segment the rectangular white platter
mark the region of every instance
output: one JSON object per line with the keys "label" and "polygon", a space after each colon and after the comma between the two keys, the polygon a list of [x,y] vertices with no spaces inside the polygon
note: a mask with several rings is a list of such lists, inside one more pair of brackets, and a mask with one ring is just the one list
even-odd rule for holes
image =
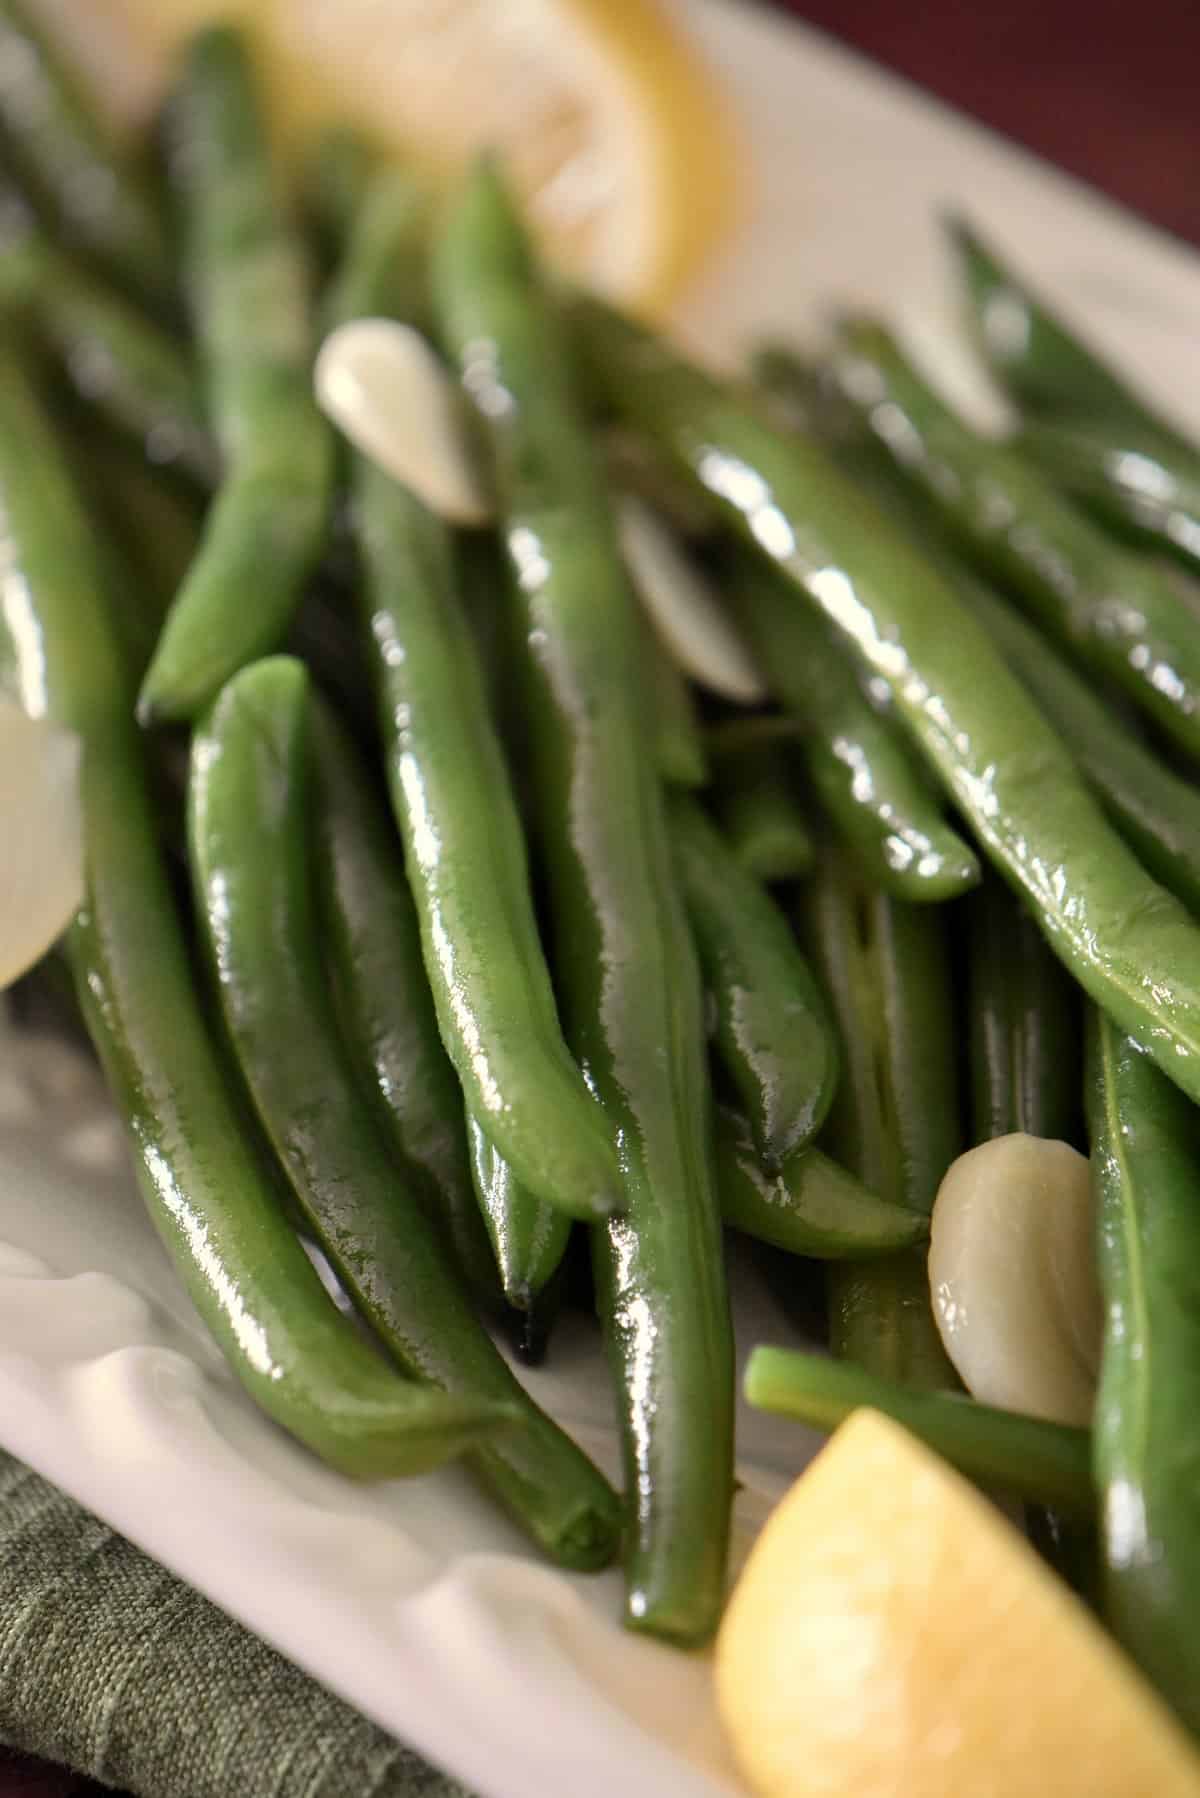
{"label": "rectangular white platter", "polygon": [[[105,1172],[25,1103],[9,1076],[20,1048],[0,1042],[0,1445],[23,1458],[372,1717],[487,1798],[612,1798],[711,1798],[740,1791],[716,1730],[706,1663],[627,1636],[617,1628],[618,1577],[569,1578],[539,1563],[455,1472],[365,1491],[326,1471],[262,1420],[229,1377],[182,1294],[123,1170]],[[680,0],[680,16],[711,58],[740,117],[749,154],[749,202],[738,241],[689,298],[678,321],[687,337],[723,361],[765,330],[807,340],[834,298],[885,309],[969,402],[985,405],[968,358],[958,348],[948,276],[935,225],[940,207],[959,205],[1025,264],[1184,421],[1200,426],[1200,263],[1194,254],[906,86],[779,16],[718,0]],[[595,1341],[581,1324],[555,1342],[550,1365],[529,1380],[536,1393],[615,1472],[610,1407]],[[816,1444],[802,1430],[741,1414],[738,1547]],[[741,1350],[789,1328],[747,1268],[735,1280]]]}

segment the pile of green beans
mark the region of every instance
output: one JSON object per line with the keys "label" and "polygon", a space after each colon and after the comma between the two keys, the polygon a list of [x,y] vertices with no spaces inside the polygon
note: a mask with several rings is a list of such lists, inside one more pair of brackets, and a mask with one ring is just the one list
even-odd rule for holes
{"label": "pile of green beans", "polygon": [[[762,1347],[749,1363],[748,1398],[826,1430],[863,1403],[889,1412],[981,1484],[1025,1501],[1034,1537],[1099,1563],[1094,1589],[1114,1632],[1197,1730],[1200,1647],[1188,1606],[1200,1549],[1200,1210],[1200,807],[1183,757],[1200,747],[1200,621],[1148,547],[1200,560],[1200,456],[960,221],[951,227],[979,343],[1023,414],[1011,442],[973,435],[877,323],[848,320],[816,368],[776,348],[755,361],[756,385],[723,383],[605,304],[547,281],[498,166],[484,157],[440,216],[411,175],[344,130],[315,145],[288,204],[243,37],[219,26],[187,44],[165,120],[166,169],[118,154],[12,0],[0,0],[0,31],[38,70],[37,118],[0,87],[0,509],[6,572],[0,693],[82,737],[88,897],[65,942],[83,1013],[126,1125],[148,1207],[203,1318],[253,1400],[305,1447],[354,1478],[420,1474],[456,1457],[544,1554],[580,1571],[623,1559],[626,1624],[687,1646],[705,1642],[720,1618],[735,1481],[733,1348],[723,1233],[747,1236],[796,1287],[823,1278],[831,1358]],[[1091,1432],[993,1411],[960,1390],[933,1317],[925,1250],[937,1188],[961,1149],[1016,1130],[1091,1146],[1108,1329]],[[424,330],[455,380],[496,518],[465,534],[330,431],[311,396],[321,332],[369,314]],[[638,605],[613,528],[613,495],[632,486],[703,562],[771,693],[742,709],[698,689]],[[584,1299],[608,1355],[624,1472],[621,1494],[525,1391],[495,1342],[554,1361],[556,1317]],[[101,169],[114,200],[81,234],[68,202],[82,168]],[[309,1252],[323,1254],[353,1322],[317,1277]],[[165,190],[180,224],[177,264],[159,210]]]}

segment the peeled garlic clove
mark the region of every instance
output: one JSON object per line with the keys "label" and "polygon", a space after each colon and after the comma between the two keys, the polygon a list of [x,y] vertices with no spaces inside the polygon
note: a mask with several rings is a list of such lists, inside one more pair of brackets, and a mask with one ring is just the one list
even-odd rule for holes
{"label": "peeled garlic clove", "polygon": [[0,842],[4,847],[0,862],[0,989],[12,983],[37,962],[69,924],[84,897],[84,846],[79,781],[81,746],[77,735],[43,719],[34,719],[15,706],[0,703]]}
{"label": "peeled garlic clove", "polygon": [[479,525],[489,521],[493,509],[471,452],[455,384],[428,341],[417,330],[392,320],[367,318],[340,325],[323,342],[315,363],[314,386],[319,405],[355,447],[414,493],[432,511],[456,524]]}
{"label": "peeled garlic clove", "polygon": [[1017,1133],[990,1141],[957,1158],[943,1179],[932,1213],[929,1272],[933,1306],[946,1351],[971,1394],[983,1402],[1068,1424],[1087,1425],[1092,1417],[1104,1314],[1096,1270],[1093,1203],[1087,1159],[1065,1143]]}
{"label": "peeled garlic clove", "polygon": [[664,644],[687,675],[710,690],[739,703],[752,703],[766,698],[766,687],[746,646],[728,618],[717,594],[652,510],[634,495],[622,495],[616,502],[616,520],[622,552],[632,582]]}

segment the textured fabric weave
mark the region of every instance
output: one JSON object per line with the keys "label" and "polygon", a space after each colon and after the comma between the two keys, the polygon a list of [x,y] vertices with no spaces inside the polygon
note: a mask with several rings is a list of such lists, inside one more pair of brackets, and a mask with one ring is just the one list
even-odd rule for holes
{"label": "textured fabric weave", "polygon": [[0,1742],[69,1766],[143,1798],[470,1798],[463,1789],[368,1722],[52,1486],[19,1464],[0,1454]]}

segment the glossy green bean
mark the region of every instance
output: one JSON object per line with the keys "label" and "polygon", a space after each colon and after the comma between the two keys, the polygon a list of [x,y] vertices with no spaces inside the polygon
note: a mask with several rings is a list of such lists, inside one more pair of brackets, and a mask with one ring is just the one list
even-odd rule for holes
{"label": "glossy green bean", "polygon": [[710,1142],[711,1123],[700,980],[674,878],[638,663],[637,623],[586,422],[576,407],[556,313],[539,286],[527,243],[492,165],[480,163],[447,220],[435,260],[434,290],[441,326],[486,428],[522,625],[522,660],[533,782],[556,944],[556,969],[570,1038],[618,1136],[627,1213],[593,1234],[597,1294],[619,1395],[628,1500],[625,1619],[630,1626],[691,1643],[709,1636],[721,1609],[732,1484],[732,1348]]}
{"label": "glossy green bean", "polygon": [[881,504],[984,626],[1045,717],[1070,748],[1077,765],[1116,828],[1154,878],[1196,912],[1200,912],[1200,797],[1190,782],[1176,774],[1143,743],[1136,730],[1025,617],[961,561],[948,544],[937,535],[928,512],[874,443],[858,438],[837,443],[838,463]]}
{"label": "glossy green bean", "polygon": [[[960,1148],[956,1032],[947,940],[940,913],[902,903],[865,885],[844,852],[831,847],[819,857],[816,875],[803,894],[803,923],[813,962],[823,980],[842,1043],[842,1074],[825,1137],[833,1154],[876,1196],[927,1217],[943,1175]],[[932,1312],[924,1252],[913,1251],[867,1267],[829,1270],[831,1344],[836,1354],[912,1387],[939,1388],[958,1384],[941,1344]]]}
{"label": "glossy green bean", "polygon": [[1061,423],[1026,420],[1015,442],[1020,451],[1036,460],[1048,477],[1106,524],[1146,545],[1178,555],[1194,572],[1200,565],[1200,456],[1144,428],[1081,420]]}
{"label": "glossy green bean", "polygon": [[135,1169],[148,1209],[199,1312],[238,1378],[268,1415],[329,1463],[357,1477],[389,1477],[430,1465],[464,1448],[497,1421],[496,1406],[422,1394],[384,1365],[333,1306],[282,1209],[277,1186],[250,1137],[202,1017],[183,935],[167,884],[120,652],[106,617],[97,543],[16,349],[0,338],[0,501],[6,566],[21,578],[18,600],[6,606],[0,631],[0,682],[16,703],[78,731],[84,740],[83,790],[88,896],[65,942],[80,1004],[126,1128]]}
{"label": "glossy green bean", "polygon": [[[96,486],[97,504],[140,574],[138,603],[148,631],[157,630],[196,549],[201,526],[201,506],[196,497],[165,478],[159,468],[110,431],[92,425],[83,452]],[[146,660],[153,644],[148,641]]]}
{"label": "glossy green bean", "polygon": [[958,262],[971,323],[988,364],[1022,406],[1043,417],[1073,416],[1123,428],[1149,430],[1159,437],[1173,437],[1178,448],[1188,448],[1169,426],[1098,353],[1091,349],[982,238],[963,218],[951,215],[944,220],[947,236]]}
{"label": "glossy green bean", "polygon": [[839,1062],[837,1045],[825,1003],[784,916],[758,882],[738,861],[695,800],[678,794],[671,799],[668,812],[675,867],[715,1019],[715,1049],[746,1112],[762,1155],[773,1167],[814,1138],[824,1122],[837,1086]]}
{"label": "glossy green bean", "polygon": [[607,1215],[620,1196],[616,1158],[607,1123],[565,1047],[534,913],[523,835],[500,745],[492,723],[480,665],[455,589],[450,537],[442,523],[388,476],[359,458],[355,464],[355,507],[365,575],[360,598],[374,662],[393,811],[404,843],[406,867],[420,922],[422,950],[442,1036],[470,1109],[528,1189],[539,1198],[585,1220]]}
{"label": "glossy green bean", "polygon": [[1038,468],[1009,446],[970,431],[907,361],[889,333],[871,320],[845,320],[828,370],[831,380],[970,558],[998,577],[1069,651],[1128,695],[1183,749],[1200,752],[1200,634],[1163,570],[1120,547],[1056,492]]}
{"label": "glossy green bean", "polygon": [[2,0],[0,7],[0,126],[7,151],[53,216],[56,228],[66,240],[102,262],[127,286],[160,305],[170,304],[174,291],[167,233],[157,198],[135,161],[121,150],[66,67],[50,37],[35,22],[32,10],[14,0]]}
{"label": "glossy green bean", "polygon": [[1070,745],[1076,761],[1111,820],[1151,874],[1196,913],[1200,915],[1200,795],[1192,782],[1176,774],[1141,742],[1086,681],[1025,619],[978,582],[960,583],[959,590],[1046,715]]}
{"label": "glossy green bean", "polygon": [[623,409],[659,438],[704,489],[721,499],[726,518],[790,575],[806,603],[818,605],[869,669],[890,685],[895,711],[993,862],[1033,908],[1049,942],[1087,992],[1146,1046],[1166,1072],[1194,1098],[1200,1099],[1200,932],[1179,903],[1146,878],[1145,870],[1104,818],[1062,743],[947,581],[817,444],[774,428],[761,414],[632,323],[591,302],[573,306],[580,346]]}
{"label": "glossy green bean", "polygon": [[528,1315],[559,1269],[570,1239],[572,1220],[561,1210],[544,1202],[524,1188],[482,1127],[467,1112],[466,1125],[475,1195],[491,1242],[491,1248],[507,1302],[517,1311]]}
{"label": "glossy green bean", "polygon": [[816,1148],[806,1147],[791,1152],[773,1173],[763,1166],[750,1126],[742,1114],[722,1105],[717,1110],[716,1164],[722,1214],[725,1224],[786,1252],[826,1260],[867,1260],[918,1245],[929,1235],[927,1221],[906,1207],[879,1199],[843,1168]]}
{"label": "glossy green bean", "polygon": [[311,392],[312,325],[305,260],[300,239],[281,204],[245,45],[235,29],[215,25],[192,39],[170,115],[172,136],[170,164],[182,214],[187,295],[194,316],[207,382],[210,418],[226,465],[197,556],[170,612],[138,700],[144,720],[192,718],[240,665],[278,646],[325,544],[333,480],[333,442]]}
{"label": "glossy green bean", "polygon": [[341,257],[321,301],[321,316],[326,330],[352,319],[375,316],[393,318],[421,328],[426,324],[429,307],[426,257],[431,209],[427,193],[407,170],[384,165],[370,177],[360,202],[349,221]]}
{"label": "glossy green bean", "polygon": [[1032,919],[997,880],[990,878],[967,900],[968,983],[972,1140],[978,1142],[1016,1132],[1074,1142],[1077,1138],[1081,1055],[1077,990],[1048,948]]}
{"label": "glossy green bean", "polygon": [[330,707],[315,694],[311,698],[312,810],[316,849],[314,864],[323,936],[331,952],[342,1027],[349,1046],[379,1100],[378,1114],[411,1183],[423,1187],[472,1291],[489,1304],[498,1299],[495,1267],[476,1203],[461,1113],[461,1091],[442,1044],[422,958],[418,923],[395,834],[383,797],[374,791],[374,778]]}
{"label": "glossy green bean", "polygon": [[709,735],[712,755],[712,801],[714,812],[736,861],[757,879],[767,884],[803,878],[811,871],[814,858],[812,836],[797,794],[786,747],[779,741],[740,742],[726,733]]}
{"label": "glossy green bean", "polygon": [[308,592],[293,619],[286,640],[285,651],[305,661],[322,693],[332,702],[360,746],[375,754],[379,749],[377,716],[372,691],[368,658],[353,606],[348,606],[346,590],[338,580],[319,580]]}
{"label": "glossy green bean", "polygon": [[1194,1597],[1200,1566],[1196,1476],[1200,1447],[1200,1218],[1196,1203],[1200,1170],[1200,1143],[1195,1112],[1130,1038],[1097,1012],[1090,1033],[1088,1090],[1100,1274],[1106,1306],[1106,1323],[1093,1434],[1095,1476],[1099,1487],[1106,1617],[1120,1640],[1191,1727],[1200,1730],[1200,1640],[1195,1629]]}
{"label": "glossy green bean", "polygon": [[704,786],[708,778],[707,760],[693,696],[685,676],[644,613],[641,618],[641,661],[650,692],[656,764],[664,780],[671,786],[695,788]]}
{"label": "glossy green bean", "polygon": [[0,178],[0,312],[17,316],[44,347],[79,400],[129,438],[148,461],[209,487],[217,476],[218,456],[204,416],[197,379],[187,355],[168,332],[48,239],[18,193]]}
{"label": "glossy green bean", "polygon": [[757,1408],[790,1416],[818,1430],[830,1432],[860,1407],[869,1407],[894,1419],[981,1486],[1035,1503],[1049,1503],[1082,1519],[1093,1516],[1096,1499],[1090,1471],[1091,1439],[1088,1431],[988,1407],[958,1393],[917,1391],[825,1357],[768,1347],[757,1347],[748,1361],[743,1385],[748,1402]]}
{"label": "glossy green bean", "polygon": [[193,741],[189,834],[197,907],[224,1018],[252,1102],[303,1211],[346,1289],[379,1337],[411,1376],[444,1394],[514,1415],[518,1428],[472,1450],[471,1464],[498,1500],[547,1552],[568,1566],[599,1567],[616,1548],[619,1501],[587,1459],[525,1395],[475,1316],[420,1196],[394,1158],[340,1038],[317,928],[308,826],[310,763],[308,676],[294,658],[275,657],[250,665],[226,684]]}
{"label": "glossy green bean", "polygon": [[905,739],[865,692],[859,674],[822,618],[796,605],[792,591],[771,569],[744,555],[736,560],[726,586],[733,608],[779,698],[808,729],[799,749],[809,779],[841,837],[851,846],[867,877],[899,898],[919,902],[956,898],[979,881],[979,864],[973,852],[944,821],[936,792],[929,786]]}
{"label": "glossy green bean", "polygon": [[[973,1144],[1018,1132],[1077,1143],[1079,1138],[1081,1043],[1079,991],[1054,959],[1030,916],[990,875],[966,903],[969,1040],[972,1140]],[[1083,1587],[1093,1581],[1097,1564],[1096,1537],[1092,1524],[1046,1510],[1051,1500],[1043,1493],[1027,1509],[1026,1526],[1036,1546],[1070,1583]]]}
{"label": "glossy green bean", "polygon": [[343,258],[346,241],[374,176],[379,172],[383,159],[380,149],[369,137],[353,126],[336,124],[320,131],[302,156],[298,179],[301,211],[317,243],[321,261],[331,269]]}

